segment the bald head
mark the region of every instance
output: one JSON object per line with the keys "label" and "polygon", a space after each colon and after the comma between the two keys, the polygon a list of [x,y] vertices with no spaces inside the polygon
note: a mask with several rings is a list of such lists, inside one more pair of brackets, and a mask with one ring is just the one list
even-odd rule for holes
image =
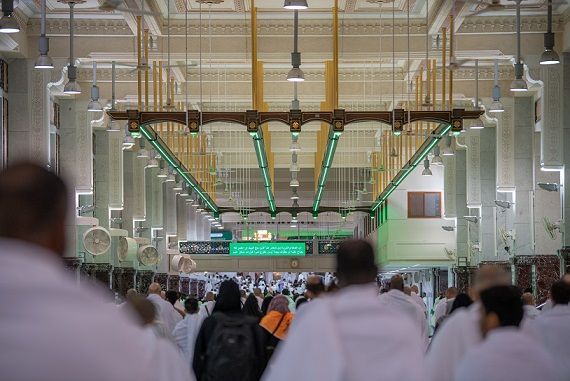
{"label": "bald head", "polygon": [[154,282],[150,284],[148,288],[148,294],[154,294],[161,295],[162,290],[160,284],[155,282]]}
{"label": "bald head", "polygon": [[534,297],[532,293],[526,292],[527,293],[523,293],[521,297],[524,306],[525,305],[535,306],[535,304]]}
{"label": "bald head", "polygon": [[0,173],[0,237],[22,240],[39,245],[60,255],[64,255],[65,247],[65,225],[67,192],[65,184],[58,176],[37,165],[29,163],[21,163],[10,167]]}
{"label": "bald head", "polygon": [[485,265],[480,267],[475,277],[473,291],[473,296],[477,299],[480,293],[485,290],[492,287],[499,286],[506,286],[511,285],[511,280],[508,275],[504,270],[497,266],[489,265]]}
{"label": "bald head", "polygon": [[451,299],[455,298],[458,294],[458,292],[457,288],[453,287],[449,287],[446,291],[445,295],[447,299]]}
{"label": "bald head", "polygon": [[415,285],[415,284],[411,286],[411,292],[413,292],[417,294],[419,293],[419,289],[417,285]]}
{"label": "bald head", "polygon": [[154,323],[156,314],[156,309],[153,303],[147,299],[140,295],[134,295],[127,299],[127,303],[135,313],[141,325],[149,325]]}
{"label": "bald head", "polygon": [[375,262],[375,257],[373,248],[368,242],[361,240],[345,240],[340,245],[338,250],[336,259],[337,265],[336,272],[340,287],[345,287],[350,285],[371,283],[375,281],[378,272],[378,268]]}
{"label": "bald head", "polygon": [[404,290],[404,280],[402,276],[400,275],[393,275],[390,281],[390,287],[389,285],[390,290],[398,290],[403,292]]}

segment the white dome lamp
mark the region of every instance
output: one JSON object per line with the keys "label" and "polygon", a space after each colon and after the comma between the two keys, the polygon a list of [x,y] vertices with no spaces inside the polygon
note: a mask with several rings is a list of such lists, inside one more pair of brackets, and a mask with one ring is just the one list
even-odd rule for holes
{"label": "white dome lamp", "polygon": [[292,69],[289,72],[287,76],[287,81],[294,82],[301,82],[305,80],[303,71],[300,69],[301,61],[301,54],[298,50],[298,12],[299,11],[295,10],[294,15],[294,48],[291,54]]}
{"label": "white dome lamp", "polygon": [[446,135],[445,145],[442,152],[440,153],[444,156],[452,156],[454,155],[454,151],[451,145],[452,145],[452,137],[448,135],[447,137]]}
{"label": "white dome lamp", "polygon": [[137,153],[137,158],[149,158],[149,153],[145,148],[145,141],[144,139],[140,139],[139,142],[139,149]]}
{"label": "white dome lamp", "polygon": [[3,16],[0,20],[0,33],[4,33],[8,34],[12,33],[16,33],[20,31],[19,25],[15,17],[13,12],[14,8],[13,0],[2,0],[2,5],[1,3],[2,8]]}
{"label": "white dome lamp", "polygon": [[126,125],[125,127],[125,137],[124,137],[122,146],[123,150],[128,150],[134,147],[135,143],[135,141],[133,137],[130,134]]}
{"label": "white dome lamp", "polygon": [[492,92],[492,96],[493,100],[488,110],[491,113],[500,113],[504,112],[504,108],[502,103],[500,100],[501,95],[500,91],[499,80],[499,65],[498,60],[494,60],[494,84]]}
{"label": "white dome lamp", "polygon": [[156,158],[156,150],[155,152],[152,148],[149,153],[149,159],[147,163],[146,168],[157,168],[159,165],[158,161]]}
{"label": "white dome lamp", "polygon": [[528,91],[528,86],[525,80],[522,78],[524,73],[524,66],[521,59],[521,55],[520,20],[520,8],[521,0],[515,0],[516,4],[516,19],[517,53],[517,60],[514,65],[515,75],[515,79],[511,82],[510,89],[513,92],[524,92]]}
{"label": "white dome lamp", "polygon": [[88,106],[87,110],[90,112],[99,112],[103,111],[103,107],[99,101],[99,88],[97,85],[96,78],[96,74],[97,66],[96,61],[93,61],[93,83],[91,89],[91,100]]}
{"label": "white dome lamp", "polygon": [[422,172],[422,176],[432,176],[432,172],[430,168],[430,163],[428,159],[426,158],[424,161],[424,169]]}
{"label": "white dome lamp", "polygon": [[36,60],[34,67],[37,69],[50,69],[54,67],[52,58],[48,56],[49,48],[49,39],[46,35],[46,4],[47,0],[41,0],[41,15],[40,32],[40,36],[38,40],[40,56]]}
{"label": "white dome lamp", "polygon": [[434,148],[434,155],[431,162],[432,165],[443,165],[443,161],[440,155],[440,150],[439,145],[436,145]]}
{"label": "white dome lamp", "polygon": [[[479,60],[476,59],[475,62],[475,109],[476,111],[480,111],[479,102]],[[476,130],[478,129],[482,129],[485,127],[479,117],[476,120],[471,123],[470,129]]]}
{"label": "white dome lamp", "polygon": [[81,88],[77,82],[77,69],[74,63],[74,23],[74,10],[75,2],[71,1],[69,2],[70,14],[69,23],[70,49],[68,69],[67,74],[68,78],[68,82],[65,84],[63,93],[70,95],[76,95],[81,93]]}
{"label": "white dome lamp", "polygon": [[308,8],[308,5],[307,0],[285,0],[284,3],[283,8],[291,10],[303,10]]}
{"label": "white dome lamp", "polygon": [[554,34],[552,31],[552,0],[548,0],[547,17],[547,31],[544,35],[544,47],[545,49],[541,56],[540,61],[540,65],[552,65],[560,63],[560,57],[554,49],[554,45],[555,43],[554,38]]}

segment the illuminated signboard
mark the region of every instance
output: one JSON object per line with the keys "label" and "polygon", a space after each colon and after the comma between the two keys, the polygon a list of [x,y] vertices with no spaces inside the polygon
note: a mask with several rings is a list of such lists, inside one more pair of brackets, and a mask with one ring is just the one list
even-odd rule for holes
{"label": "illuminated signboard", "polygon": [[280,257],[287,256],[285,257],[298,256],[305,256],[305,242],[230,242],[230,256],[239,256],[246,257],[244,256],[257,257]]}

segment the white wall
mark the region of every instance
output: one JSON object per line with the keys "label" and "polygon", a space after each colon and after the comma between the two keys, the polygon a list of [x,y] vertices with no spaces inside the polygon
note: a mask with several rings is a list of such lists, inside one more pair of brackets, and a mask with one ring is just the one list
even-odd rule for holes
{"label": "white wall", "polygon": [[455,249],[455,233],[444,231],[440,226],[447,225],[454,225],[454,221],[445,220],[441,218],[429,219],[407,219],[407,192],[412,191],[434,191],[442,193],[442,209],[443,207],[443,166],[431,166],[432,176],[420,176],[424,166],[418,166],[399,186],[390,196],[388,202],[388,219],[378,230],[378,238],[377,247],[379,254],[379,259],[382,264],[413,263],[446,265],[450,261],[445,254],[444,248]]}

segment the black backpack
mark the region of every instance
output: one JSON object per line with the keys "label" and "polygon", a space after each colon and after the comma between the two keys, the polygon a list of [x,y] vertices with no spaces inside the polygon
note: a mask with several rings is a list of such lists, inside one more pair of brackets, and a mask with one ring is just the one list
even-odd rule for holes
{"label": "black backpack", "polygon": [[215,316],[217,323],[212,336],[208,343],[206,352],[207,364],[205,376],[204,380],[209,381],[251,381],[259,379],[259,360],[256,342],[256,337],[254,332],[256,321],[246,316],[229,316],[218,312]]}

